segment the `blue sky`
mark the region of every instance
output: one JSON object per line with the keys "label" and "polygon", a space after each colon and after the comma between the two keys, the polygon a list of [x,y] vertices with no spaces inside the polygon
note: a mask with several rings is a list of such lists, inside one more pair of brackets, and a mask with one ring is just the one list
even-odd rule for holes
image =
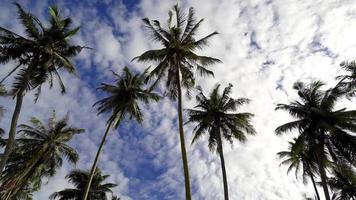
{"label": "blue sky", "polygon": [[[303,185],[301,181],[296,181],[293,175],[287,176],[285,167],[279,165],[276,153],[285,149],[292,134],[280,137],[275,136],[274,132],[275,127],[291,119],[286,113],[273,111],[276,103],[284,103],[296,97],[291,85],[297,80],[309,80],[315,78],[320,78],[331,86],[334,82],[334,75],[342,73],[337,65],[342,61],[354,58],[356,26],[356,4],[351,0],[310,1],[306,0],[252,0],[244,1],[228,0],[221,2],[213,0],[178,1],[185,11],[191,6],[196,8],[197,18],[206,18],[201,27],[200,37],[215,30],[221,33],[211,41],[210,47],[200,53],[217,57],[224,62],[211,69],[215,72],[215,78],[203,79],[198,77],[197,82],[207,92],[218,82],[225,86],[229,83],[234,84],[233,97],[247,97],[253,100],[251,104],[240,109],[255,113],[254,124],[258,133],[243,144],[236,142],[232,145],[225,144],[225,152],[231,199],[299,200],[306,196],[313,196],[312,185]],[[67,94],[61,95],[57,86],[50,90],[45,88],[37,104],[33,104],[33,93],[27,95],[19,122],[27,122],[30,116],[35,115],[46,120],[54,108],[61,116],[69,111],[72,123],[86,129],[86,133],[73,139],[72,145],[79,151],[81,158],[77,166],[64,165],[57,175],[49,180],[35,196],[35,199],[47,199],[51,193],[70,186],[63,177],[73,168],[89,168],[104,130],[107,115],[97,116],[91,105],[103,96],[94,89],[102,82],[109,82],[113,80],[110,70],[119,71],[126,65],[137,71],[143,71],[148,65],[131,62],[132,58],[149,49],[158,47],[149,37],[141,22],[143,17],[165,21],[169,10],[177,1],[170,0],[114,1],[110,0],[64,1],[19,1],[25,9],[39,16],[42,20],[46,19],[48,4],[57,4],[65,16],[71,16],[75,24],[83,27],[72,42],[95,48],[92,50],[84,50],[75,60],[80,78],[62,74],[68,90]],[[145,119],[142,125],[125,121],[119,129],[111,132],[99,165],[105,173],[111,175],[110,180],[118,184],[114,191],[125,200],[158,200],[183,199],[184,186],[180,155],[175,104],[166,99],[158,103],[143,107]],[[194,199],[218,200],[223,198],[220,163],[216,154],[209,152],[205,138],[190,146],[192,126],[186,126],[186,139]],[[0,4],[0,25],[19,33],[23,31],[15,16],[15,9],[10,0],[2,0]],[[11,99],[0,99],[0,103],[8,109],[0,126],[6,130],[15,102]],[[194,99],[184,98],[184,107],[189,108],[195,105]],[[12,62],[0,68],[0,77],[10,70]],[[340,106],[355,107],[348,102],[342,102]],[[7,86],[12,83],[9,79]]]}

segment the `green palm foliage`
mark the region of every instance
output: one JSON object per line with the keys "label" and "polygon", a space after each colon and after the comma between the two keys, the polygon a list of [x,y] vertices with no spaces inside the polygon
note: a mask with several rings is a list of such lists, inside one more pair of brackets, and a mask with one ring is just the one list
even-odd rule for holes
{"label": "green palm foliage", "polygon": [[30,121],[31,125],[21,124],[19,132],[20,136],[16,140],[14,150],[11,155],[4,171],[1,177],[1,185],[0,189],[2,197],[1,199],[12,199],[23,193],[26,191],[31,192],[39,190],[43,177],[52,177],[63,164],[63,159],[67,160],[71,163],[76,163],[80,157],[75,150],[68,143],[74,136],[83,132],[84,130],[69,125],[69,120],[68,115],[58,121],[54,111],[53,114],[49,119],[47,124],[34,117]]}
{"label": "green palm foliage", "polygon": [[319,81],[314,81],[307,85],[301,82],[295,83],[294,87],[297,91],[300,100],[293,101],[289,104],[278,104],[276,108],[277,109],[285,110],[297,120],[293,121],[280,126],[276,129],[276,134],[279,135],[285,132],[293,130],[299,130],[299,136],[310,146],[313,157],[311,158],[318,164],[318,168],[326,200],[330,200],[330,197],[328,189],[326,173],[325,171],[328,166],[328,160],[330,156],[334,162],[345,161],[345,160],[351,164],[355,164],[356,148],[356,137],[349,132],[356,132],[356,110],[347,111],[346,108],[335,110],[334,107],[338,100],[343,97],[344,93],[337,87],[332,88],[325,91],[321,90],[321,88],[324,84]]}
{"label": "green palm foliage", "polygon": [[317,167],[311,158],[313,156],[308,154],[310,154],[310,148],[304,142],[303,138],[299,137],[300,138],[294,138],[292,142],[289,142],[289,147],[288,151],[282,151],[277,153],[280,158],[281,159],[285,159],[280,163],[284,165],[289,165],[287,173],[294,169],[296,178],[298,179],[298,175],[302,170],[303,183],[307,183],[307,176],[308,178],[309,176],[312,181],[316,196],[318,200],[320,200],[320,197],[317,189],[316,182],[314,178],[315,174],[317,174]]}
{"label": "green palm foliage", "polygon": [[[68,188],[58,192],[53,193],[50,197],[50,199],[67,200],[81,200],[83,196],[84,192],[90,176],[90,170],[85,171],[81,170],[72,170],[66,177],[69,181],[69,183],[73,184],[75,188]],[[104,183],[109,176],[110,175],[102,175],[101,170],[97,169],[96,168],[88,196],[88,200],[108,200],[107,193],[113,193],[111,189],[116,186],[116,184],[110,183]]]}
{"label": "green palm foliage", "polygon": [[331,177],[328,181],[328,185],[329,183],[330,187],[334,193],[332,199],[335,200],[355,200],[356,198],[356,174],[354,170],[348,166],[346,165],[341,165],[334,167],[333,172],[334,177]]}
{"label": "green palm foliage", "polygon": [[197,32],[204,19],[197,21],[195,17],[195,12],[193,8],[190,8],[188,14],[186,15],[182,12],[178,5],[175,5],[172,11],[169,11],[167,25],[166,27],[162,27],[160,22],[157,20],[150,20],[147,18],[142,19],[144,24],[150,32],[152,39],[163,46],[159,49],[149,50],[134,59],[140,62],[153,62],[157,63],[156,67],[151,71],[147,80],[156,79],[153,84],[155,87],[164,77],[166,81],[165,87],[166,87],[165,94],[174,100],[178,98],[178,119],[182,158],[184,171],[186,198],[187,200],[191,199],[188,166],[184,137],[182,106],[182,88],[186,89],[188,95],[190,89],[194,87],[195,83],[195,75],[193,70],[197,70],[200,75],[213,75],[213,72],[205,68],[221,61],[217,59],[210,57],[198,55],[196,51],[202,49],[207,46],[209,39],[218,33],[214,32],[200,39],[196,39]]}
{"label": "green palm foliage", "polygon": [[147,77],[147,70],[140,74],[140,73],[135,74],[130,71],[126,66],[121,74],[113,73],[116,79],[114,85],[110,84],[102,83],[98,89],[106,93],[108,96],[100,100],[93,105],[97,107],[98,114],[106,113],[110,114],[107,124],[106,129],[99,147],[94,161],[91,170],[90,176],[83,199],[86,200],[88,195],[90,186],[97,164],[99,157],[105,142],[108,134],[111,128],[117,128],[123,119],[124,120],[126,118],[130,120],[134,120],[140,123],[143,121],[143,115],[140,108],[139,103],[142,102],[146,104],[150,103],[152,101],[156,101],[156,102],[160,99],[159,95],[153,92],[151,87],[147,88],[144,88],[145,82],[144,82]]}
{"label": "green palm foliage", "polygon": [[247,134],[254,135],[255,131],[250,122],[253,114],[249,113],[235,113],[238,107],[249,102],[249,99],[243,98],[234,99],[230,97],[232,85],[231,84],[223,90],[221,95],[219,91],[220,85],[217,85],[212,91],[208,97],[205,96],[200,88],[198,88],[199,94],[195,97],[198,103],[195,107],[196,109],[188,109],[187,112],[189,116],[187,123],[198,123],[193,131],[194,135],[192,142],[193,143],[204,134],[209,134],[208,144],[211,151],[216,150],[220,157],[222,167],[222,171],[224,187],[224,195],[226,200],[228,199],[228,188],[222,142],[222,137],[231,143],[232,143],[234,139],[244,142]]}
{"label": "green palm foliage", "polygon": [[7,29],[0,27],[0,63],[6,63],[10,61],[16,61],[18,65],[13,68],[1,81],[0,84],[8,77],[16,72],[10,93],[16,98],[16,104],[11,123],[9,133],[9,139],[6,146],[3,157],[0,163],[0,171],[1,173],[12,151],[15,137],[17,122],[20,112],[24,95],[30,90],[36,89],[35,102],[40,94],[42,85],[47,82],[52,88],[54,77],[58,80],[63,94],[65,92],[65,88],[59,73],[61,69],[75,74],[75,68],[70,59],[77,55],[84,47],[72,45],[69,40],[73,36],[78,32],[80,27],[72,28],[72,22],[71,18],[61,18],[60,14],[57,8],[53,6],[49,8],[49,25],[45,26],[37,17],[25,11],[19,4],[15,3],[18,9],[18,17],[25,30],[26,36],[21,36]]}

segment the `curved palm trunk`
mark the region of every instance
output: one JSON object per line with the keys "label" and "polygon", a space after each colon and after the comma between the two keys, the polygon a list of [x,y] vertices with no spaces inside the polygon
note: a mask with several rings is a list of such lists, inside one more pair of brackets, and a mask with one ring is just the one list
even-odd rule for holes
{"label": "curved palm trunk", "polygon": [[319,170],[319,171],[321,178],[321,182],[323,189],[325,197],[326,200],[331,200],[330,197],[327,184],[327,179],[325,170],[323,165],[322,164],[321,155],[322,157],[322,150],[323,146],[322,144],[318,144],[316,148],[316,157]]}
{"label": "curved palm trunk", "polygon": [[315,192],[318,200],[320,200],[320,198],[316,185],[313,175],[310,168],[309,164],[307,162],[307,168],[308,172],[307,172],[309,175],[312,181]]}
{"label": "curved palm trunk", "polygon": [[16,133],[16,129],[18,120],[20,113],[23,101],[24,96],[24,92],[22,89],[16,96],[16,104],[14,112],[12,118],[9,133],[8,138],[5,149],[0,162],[0,174],[3,171],[9,157],[12,151],[14,145]]}
{"label": "curved palm trunk", "polygon": [[182,99],[182,95],[180,78],[180,74],[179,69],[178,72],[176,74],[178,82],[177,91],[178,89],[178,118],[179,132],[181,148],[181,153],[182,157],[184,174],[185,180],[185,188],[186,200],[191,200],[190,182],[188,164],[187,155],[185,146],[185,142],[183,126]]}
{"label": "curved palm trunk", "polygon": [[223,178],[224,192],[224,199],[227,200],[229,199],[228,192],[228,188],[227,177],[226,173],[224,157],[223,153],[223,149],[221,137],[220,131],[219,130],[218,137],[218,144],[219,152],[218,152],[220,157],[222,173]]}
{"label": "curved palm trunk", "polygon": [[105,132],[99,147],[97,151],[96,156],[91,169],[88,182],[86,186],[85,191],[83,195],[83,200],[87,200],[89,192],[90,187],[94,176],[97,164],[100,155],[103,147],[105,143],[108,133],[109,133],[112,122],[109,122],[107,125]]}

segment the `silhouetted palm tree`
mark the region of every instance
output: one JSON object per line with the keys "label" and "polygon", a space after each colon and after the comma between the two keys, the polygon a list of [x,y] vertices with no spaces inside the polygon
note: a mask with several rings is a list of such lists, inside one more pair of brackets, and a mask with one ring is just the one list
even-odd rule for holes
{"label": "silhouetted palm tree", "polygon": [[1,182],[2,184],[0,189],[3,199],[11,199],[19,196],[17,195],[25,190],[31,191],[35,191],[39,189],[41,185],[41,179],[44,177],[50,177],[56,174],[57,169],[61,167],[63,162],[63,157],[71,163],[76,163],[79,157],[75,149],[68,145],[69,141],[77,134],[81,134],[84,130],[70,126],[68,120],[69,120],[68,115],[58,121],[54,111],[53,114],[48,121],[48,125],[34,117],[31,120],[31,125],[27,125],[23,124],[19,126],[20,130],[19,131],[20,137],[16,139],[14,151],[11,155],[4,171],[1,177]]}
{"label": "silhouetted palm tree", "polygon": [[83,200],[86,200],[89,190],[92,178],[94,174],[100,154],[106,140],[106,138],[111,128],[117,128],[122,120],[126,117],[130,120],[135,120],[140,123],[143,121],[143,116],[140,108],[139,103],[142,102],[147,104],[152,101],[156,101],[156,102],[160,99],[159,95],[153,92],[151,87],[144,90],[144,81],[147,76],[147,70],[140,74],[134,74],[125,66],[121,75],[112,72],[117,79],[114,85],[103,83],[101,85],[98,89],[99,89],[110,95],[95,103],[94,106],[97,106],[98,114],[107,113],[111,114],[107,122],[106,129],[99,147],[94,161],[91,169],[91,173]]}
{"label": "silhouetted palm tree", "polygon": [[331,177],[328,181],[328,185],[329,183],[330,187],[334,193],[332,199],[335,200],[356,200],[356,174],[354,170],[350,167],[346,165],[338,165],[333,168],[333,173],[334,177]]}
{"label": "silhouetted palm tree", "polygon": [[196,141],[200,136],[206,133],[209,134],[209,149],[213,151],[216,150],[220,157],[221,162],[224,187],[224,192],[225,200],[228,200],[228,188],[222,142],[222,137],[231,143],[232,143],[234,138],[242,142],[246,140],[246,134],[254,135],[255,131],[250,122],[252,115],[251,113],[234,113],[238,107],[249,102],[249,99],[244,98],[234,99],[230,97],[232,85],[227,86],[221,95],[219,91],[220,85],[217,85],[212,91],[208,97],[205,96],[200,88],[198,87],[199,93],[196,98],[198,105],[194,107],[199,109],[187,109],[189,117],[187,123],[195,122],[198,123],[194,130],[193,129],[194,137],[192,143]]}
{"label": "silhouetted palm tree", "polygon": [[280,163],[285,165],[289,165],[287,173],[289,173],[293,168],[295,171],[295,175],[298,180],[298,173],[299,173],[301,169],[302,171],[303,182],[306,183],[306,177],[310,177],[312,181],[316,196],[318,200],[320,200],[320,196],[319,195],[314,177],[317,172],[315,164],[309,157],[310,150],[309,149],[303,138],[299,137],[300,138],[295,138],[294,137],[293,142],[289,142],[289,147],[288,151],[283,151],[276,153],[279,155],[280,159],[285,159]]}
{"label": "silhouetted palm tree", "polygon": [[347,93],[348,97],[354,97],[356,94],[356,61],[348,62],[345,61],[340,64],[341,68],[342,68],[347,72],[350,74],[338,76],[337,79],[341,80],[340,81],[339,86]]}
{"label": "silhouetted palm tree", "polygon": [[24,11],[22,7],[16,3],[18,10],[18,15],[21,22],[25,29],[26,37],[21,36],[0,26],[0,63],[6,63],[12,60],[19,64],[1,80],[0,84],[9,76],[17,71],[12,89],[10,92],[16,99],[16,104],[10,125],[8,141],[0,163],[0,173],[4,168],[9,156],[12,151],[15,138],[17,122],[19,117],[24,95],[30,90],[38,89],[35,95],[35,102],[40,94],[42,85],[47,82],[52,88],[54,76],[58,79],[62,92],[65,93],[65,88],[59,73],[60,70],[65,70],[72,74],[75,73],[75,68],[69,59],[77,55],[83,47],[79,46],[75,46],[70,43],[69,39],[78,32],[79,27],[71,29],[72,20],[69,18],[62,19],[59,12],[56,7],[49,7],[50,18],[48,27],[44,25],[33,15]]}
{"label": "silhouetted palm tree", "polygon": [[[76,188],[68,188],[58,192],[53,193],[50,197],[50,199],[67,200],[81,200],[85,191],[85,188],[88,182],[90,175],[90,171],[76,170],[72,170],[66,177],[69,181]],[[116,186],[116,184],[110,183],[104,183],[109,176],[110,175],[102,175],[100,170],[96,168],[92,181],[89,194],[88,195],[88,200],[108,200],[107,193],[112,193],[112,188]],[[118,197],[113,196],[114,199]]]}
{"label": "silhouetted palm tree", "polygon": [[[188,164],[185,145],[183,125],[182,102],[182,88],[186,89],[188,95],[190,90],[195,84],[195,76],[193,70],[195,69],[202,75],[214,75],[212,72],[205,67],[221,61],[211,57],[196,55],[196,50],[202,49],[208,44],[208,40],[218,32],[214,32],[200,39],[196,39],[196,34],[199,27],[203,21],[203,19],[197,21],[195,17],[195,13],[193,8],[190,8],[186,18],[185,15],[177,5],[174,5],[173,11],[169,11],[168,15],[169,15],[167,27],[161,27],[159,20],[154,20],[152,21],[147,18],[143,18],[143,22],[150,32],[153,40],[161,44],[163,48],[148,51],[133,59],[142,62],[155,62],[159,64],[151,71],[148,79],[156,78],[154,85],[158,84],[162,78],[166,78],[166,93],[172,100],[176,100],[178,97],[178,123],[182,157],[185,181],[186,200],[191,200],[189,173],[188,168]],[[175,18],[175,22],[171,23],[173,18]]]}
{"label": "silhouetted palm tree", "polygon": [[294,101],[289,104],[278,104],[276,109],[280,109],[285,110],[291,114],[296,120],[277,127],[276,132],[278,135],[285,132],[296,129],[298,130],[300,135],[311,148],[313,159],[318,165],[321,181],[326,199],[330,200],[325,170],[328,162],[328,156],[329,154],[336,163],[336,159],[344,159],[351,163],[355,163],[356,153],[356,137],[348,133],[356,131],[356,110],[348,111],[344,108],[338,110],[334,110],[335,104],[344,94],[338,86],[322,92],[321,88],[324,84],[319,81],[315,81],[307,85],[300,82],[295,83],[294,88],[297,90],[300,101]]}

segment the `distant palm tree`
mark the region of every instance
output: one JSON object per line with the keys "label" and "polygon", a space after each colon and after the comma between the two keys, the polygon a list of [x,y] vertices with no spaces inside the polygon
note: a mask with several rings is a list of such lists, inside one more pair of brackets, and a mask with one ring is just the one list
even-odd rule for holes
{"label": "distant palm tree", "polygon": [[303,180],[304,183],[306,183],[306,177],[310,177],[312,181],[316,196],[318,200],[320,200],[320,197],[317,189],[316,182],[314,178],[316,172],[317,167],[316,167],[314,162],[310,159],[310,155],[307,155],[311,152],[310,151],[308,147],[304,142],[304,138],[298,137],[300,138],[294,138],[293,142],[289,142],[289,150],[287,151],[282,151],[277,153],[281,159],[284,159],[281,164],[288,165],[289,165],[287,174],[288,173],[293,169],[295,169],[295,174],[296,178],[298,178],[298,174],[300,170],[302,170]]}
{"label": "distant palm tree", "polygon": [[79,157],[75,149],[68,145],[68,143],[75,135],[83,132],[85,130],[70,126],[68,120],[69,120],[68,115],[58,121],[54,111],[53,114],[48,121],[48,125],[34,117],[31,120],[31,125],[22,124],[19,131],[20,137],[16,139],[14,150],[1,177],[1,182],[2,184],[0,188],[2,199],[12,199],[25,190],[32,191],[38,190],[41,185],[41,179],[44,177],[50,177],[56,174],[57,169],[61,167],[63,162],[63,157],[71,163],[76,163]]}
{"label": "distant palm tree", "polygon": [[297,90],[300,101],[294,101],[289,104],[278,104],[276,109],[281,109],[290,113],[296,120],[280,126],[276,129],[276,134],[279,135],[285,132],[296,129],[298,130],[300,135],[311,148],[313,159],[318,165],[318,168],[326,200],[330,200],[330,197],[328,189],[327,178],[325,170],[327,167],[329,154],[334,159],[344,159],[353,164],[355,163],[356,153],[356,137],[349,132],[355,132],[356,122],[356,110],[348,111],[344,108],[339,110],[334,110],[335,105],[340,98],[344,96],[344,92],[339,89],[341,88],[335,87],[322,92],[321,88],[324,84],[319,81],[315,81],[307,85],[301,82],[296,82],[293,88]]}
{"label": "distant palm tree", "polygon": [[197,122],[198,124],[193,131],[194,134],[193,143],[202,135],[206,133],[209,134],[208,144],[211,151],[216,150],[220,157],[221,162],[224,187],[224,192],[225,200],[228,200],[228,188],[222,142],[222,137],[231,143],[232,143],[234,138],[242,142],[246,140],[246,134],[254,135],[255,131],[250,121],[253,114],[249,113],[235,113],[238,107],[249,102],[249,99],[244,98],[234,99],[230,97],[232,85],[227,86],[221,95],[219,91],[220,85],[217,85],[212,91],[208,97],[205,96],[200,88],[198,88],[200,92],[196,97],[198,105],[194,107],[199,109],[189,109],[187,110],[189,117],[187,123]]}
{"label": "distant palm tree", "polygon": [[[188,95],[190,89],[194,87],[195,83],[195,76],[193,70],[195,69],[202,75],[209,75],[213,76],[213,72],[205,68],[208,66],[221,61],[211,57],[196,55],[196,50],[202,49],[207,45],[210,38],[218,33],[214,32],[200,39],[195,39],[197,31],[203,20],[196,21],[194,8],[190,8],[187,17],[176,4],[173,8],[173,12],[169,11],[168,15],[169,15],[167,27],[163,28],[158,20],[151,21],[147,18],[143,18],[143,22],[149,30],[154,41],[156,41],[163,46],[161,49],[150,50],[133,59],[142,62],[155,62],[159,64],[151,71],[148,79],[156,78],[154,85],[158,84],[164,76],[166,79],[166,93],[172,100],[176,100],[178,97],[178,123],[182,157],[185,181],[186,200],[191,200],[190,184],[187,158],[185,144],[183,125],[182,102],[182,88],[187,89]],[[173,25],[172,23],[172,18],[174,17],[176,21]]]}
{"label": "distant palm tree", "polygon": [[[83,195],[90,176],[90,171],[76,170],[72,170],[66,177],[69,181],[76,188],[68,188],[58,192],[53,193],[50,197],[50,199],[67,200],[82,200]],[[102,175],[100,170],[96,168],[95,172],[90,189],[90,191],[87,198],[90,200],[108,200],[107,193],[112,193],[112,188],[116,186],[116,184],[110,183],[104,183],[109,176],[110,175]],[[116,198],[118,197],[112,196]]]}
{"label": "distant palm tree", "polygon": [[346,165],[340,165],[335,167],[334,166],[333,173],[334,177],[333,177],[328,180],[328,185],[329,183],[330,187],[334,192],[332,199],[335,200],[356,200],[356,174],[354,170],[348,166]]}
{"label": "distant palm tree", "polygon": [[345,92],[347,92],[348,97],[352,97],[356,96],[356,63],[355,61],[349,62],[345,61],[340,64],[342,69],[343,69],[350,74],[344,75],[339,76],[336,78],[340,80],[339,86],[343,88]]}
{"label": "distant palm tree", "polygon": [[153,92],[151,87],[145,89],[144,86],[145,85],[144,81],[147,76],[147,70],[140,74],[134,74],[128,69],[130,68],[125,67],[121,75],[114,72],[113,73],[117,79],[114,85],[104,83],[98,88],[108,94],[109,96],[102,99],[94,104],[94,106],[97,106],[98,114],[107,113],[111,115],[107,121],[106,129],[99,147],[94,161],[92,166],[88,184],[86,188],[86,192],[84,194],[83,200],[86,200],[88,195],[90,186],[97,164],[99,157],[105,142],[108,134],[111,128],[117,128],[121,122],[126,117],[130,120],[135,120],[140,123],[143,121],[143,116],[140,108],[139,103],[142,102],[147,104],[152,101],[156,101],[156,102],[160,99],[159,95]]}
{"label": "distant palm tree", "polygon": [[18,9],[18,16],[25,29],[26,37],[21,36],[0,26],[0,63],[6,63],[11,60],[15,61],[19,64],[11,70],[1,81],[0,84],[9,76],[18,71],[15,77],[11,93],[16,99],[16,104],[12,118],[10,128],[8,141],[4,153],[0,162],[0,173],[2,172],[11,153],[14,146],[17,122],[19,117],[24,95],[30,90],[38,89],[35,95],[35,102],[40,94],[42,85],[47,82],[52,88],[54,76],[58,78],[62,92],[65,93],[65,88],[59,73],[60,70],[65,70],[72,74],[75,73],[75,68],[69,59],[75,56],[84,48],[80,46],[75,46],[70,43],[69,39],[78,32],[79,27],[71,29],[72,20],[69,18],[62,19],[58,10],[56,7],[49,7],[50,18],[48,27],[44,26],[37,17],[29,13],[25,12],[19,4],[15,3]]}

